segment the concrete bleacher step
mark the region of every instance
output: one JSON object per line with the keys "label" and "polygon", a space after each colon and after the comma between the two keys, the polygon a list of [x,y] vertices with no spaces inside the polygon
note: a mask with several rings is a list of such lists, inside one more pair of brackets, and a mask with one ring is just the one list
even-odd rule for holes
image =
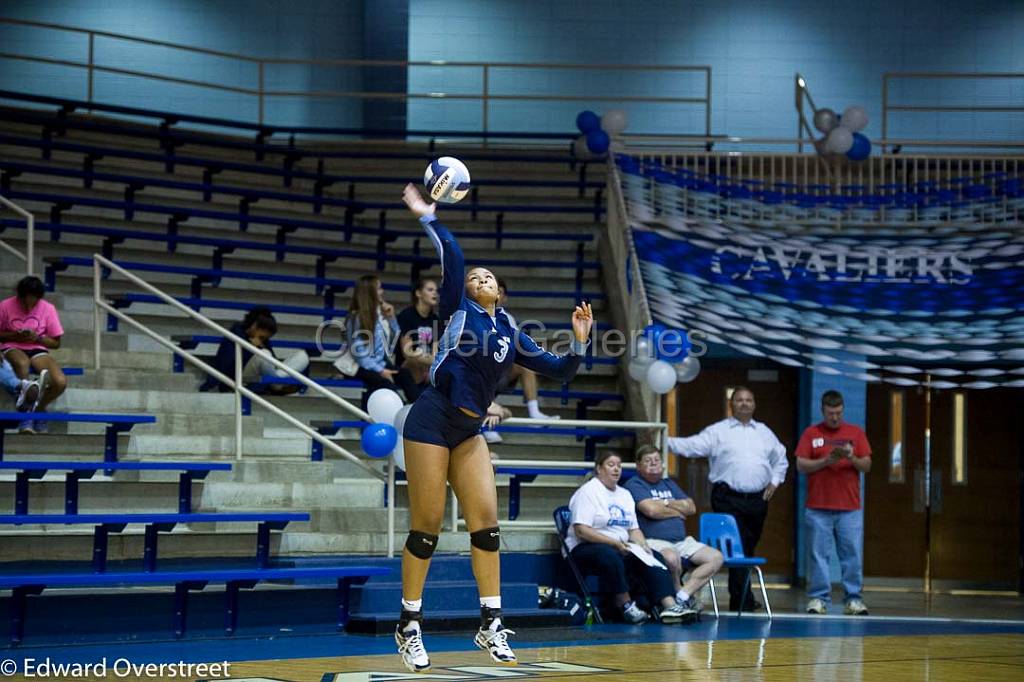
{"label": "concrete bleacher step", "polygon": [[[237,218],[191,216],[181,224],[182,234],[201,236],[230,236],[258,241],[261,236],[275,235],[277,227],[257,219],[268,215],[278,218],[290,218],[312,223],[301,227],[289,237],[288,243],[299,245],[314,243],[354,247],[374,247],[380,222],[380,211],[385,210],[385,227],[403,232],[389,249],[409,249],[415,239],[423,239],[419,226],[408,213],[399,209],[371,209],[353,216],[352,224],[363,231],[354,230],[350,240],[344,241],[345,212],[329,206],[320,214],[299,210],[263,210],[263,205],[258,202],[249,210],[253,217],[247,231],[240,232]],[[596,226],[591,213],[546,213],[536,217],[521,212],[504,214],[501,223],[505,236],[502,246],[524,249],[536,249],[553,244],[574,245],[576,240],[531,240],[510,236],[516,233],[579,235],[594,234]],[[78,203],[63,211],[63,222],[73,225],[102,221],[105,225],[140,231],[166,232],[167,214],[137,210],[133,219],[126,221],[123,209]],[[476,217],[469,210],[449,210],[439,214],[457,235],[466,234],[465,248],[493,248],[497,230],[497,213],[491,209],[479,211]],[[21,180],[13,187],[18,191],[121,202],[124,193],[112,187],[110,191],[86,190],[74,185],[54,185],[37,179],[36,183]],[[193,200],[174,201],[159,197],[144,197],[140,195],[136,202],[172,206],[180,203],[183,208],[197,208],[237,214],[237,203],[221,205]],[[18,198],[22,207],[36,214],[38,221],[48,221],[52,202],[31,198]],[[588,252],[594,250],[596,238],[582,242]],[[468,233],[494,233],[494,237],[468,236]],[[73,238],[73,233],[67,233],[61,240]]]}
{"label": "concrete bleacher step", "polygon": [[207,483],[203,488],[200,503],[203,508],[216,509],[220,511],[253,508],[308,509],[344,508],[348,506],[367,507],[375,504],[380,505],[383,500],[384,483],[376,479],[365,477],[363,478],[343,479],[316,483],[308,482],[264,482],[260,483],[217,481]]}
{"label": "concrete bleacher step", "polygon": [[[203,453],[204,457],[217,459],[234,455],[236,451],[233,432],[222,436],[212,435],[173,435],[145,434],[133,435],[125,452],[126,457],[185,456],[189,453]],[[243,438],[242,457],[309,458],[310,443],[308,438],[267,438],[263,436]]]}
{"label": "concrete bleacher step", "polygon": [[[152,370],[167,372],[172,370],[172,355],[170,351],[160,353],[152,352],[127,352],[102,350],[100,358],[103,367],[139,370]],[[94,351],[90,348],[62,348],[52,353],[55,359],[63,366],[71,366],[92,368],[94,364]]]}
{"label": "concrete bleacher step", "polygon": [[[12,431],[5,434],[4,457],[12,459],[21,455],[36,456],[46,455],[46,459],[60,460],[65,459],[102,459],[104,451],[104,437],[101,433],[76,435],[71,439],[55,430],[49,435],[20,435]],[[131,436],[128,432],[118,436],[118,452],[124,454],[127,450]]]}
{"label": "concrete bleacher step", "polygon": [[[17,560],[29,557],[37,561],[86,561],[92,556],[93,540],[93,527],[78,528],[74,526],[53,525],[42,528],[23,526],[16,530],[0,530],[0,562]],[[238,557],[254,557],[256,549],[256,524],[219,524],[224,528],[210,528],[216,524],[179,525],[172,531],[159,534],[159,554],[161,558]],[[141,525],[131,525],[123,532],[109,535],[108,560],[113,561],[138,560],[143,556],[144,532]],[[271,533],[271,553],[278,554],[281,541],[281,533]]]}
{"label": "concrete bleacher step", "polygon": [[[84,375],[74,377],[72,385],[76,388],[103,390],[129,390],[150,391],[167,390],[175,392],[183,392],[194,391],[198,385],[197,379],[190,374],[169,372],[141,372],[119,368],[105,368],[96,373],[87,368]],[[126,340],[134,337],[127,335],[110,335],[111,340],[117,339]]]}
{"label": "concrete bleacher step", "polygon": [[[150,512],[177,513],[178,483],[176,473],[173,481],[152,481],[142,482],[122,479],[120,473],[115,477],[105,477],[99,471],[95,477],[79,481],[79,513],[122,513],[127,509],[145,508]],[[65,509],[64,502],[64,473],[46,475],[43,479],[30,482],[29,507],[28,512],[34,514],[63,514]],[[0,491],[0,513],[11,513],[14,508],[13,487],[1,486]],[[197,481],[192,484],[193,499],[198,500],[204,482]],[[15,475],[6,473],[0,477],[0,482],[12,483]]]}
{"label": "concrete bleacher step", "polygon": [[[138,435],[153,435],[176,436],[201,435],[215,436],[229,434],[234,434],[234,416],[150,411],[146,412],[156,417],[158,422],[151,424],[141,424],[132,428],[132,433]],[[50,434],[57,436],[66,435],[77,437],[88,434],[103,434],[106,426],[100,423],[56,422],[50,425]],[[261,418],[248,416],[243,419],[242,427],[244,437],[257,438],[263,435],[265,427]],[[62,396],[53,406],[55,411],[67,411],[67,406]]]}
{"label": "concrete bleacher step", "polygon": [[228,415],[234,413],[234,398],[232,394],[163,391],[155,390],[134,390],[126,389],[112,390],[80,388],[71,385],[62,397],[68,411],[90,411],[109,412],[140,411],[150,413],[166,412],[180,414],[213,415]]}

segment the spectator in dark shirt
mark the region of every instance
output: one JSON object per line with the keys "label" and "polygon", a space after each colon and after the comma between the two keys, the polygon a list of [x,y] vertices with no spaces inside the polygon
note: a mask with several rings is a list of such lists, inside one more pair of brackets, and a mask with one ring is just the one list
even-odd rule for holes
{"label": "spectator in dark shirt", "polygon": [[429,372],[435,356],[439,322],[436,310],[438,302],[439,291],[437,281],[429,277],[421,277],[413,292],[413,304],[402,311],[397,317],[400,336],[398,347],[396,351],[396,364],[400,368],[395,382],[402,388],[408,402],[414,402],[429,385]]}
{"label": "spectator in dark shirt", "polygon": [[[636,452],[637,474],[623,485],[635,499],[639,525],[650,546],[664,557],[672,575],[678,601],[689,615],[700,611],[696,595],[723,565],[723,556],[719,551],[701,543],[686,534],[685,519],[697,512],[694,503],[672,479],[663,477],[664,469],[661,452],[648,444]],[[685,567],[693,567],[683,582],[682,577]]]}
{"label": "spectator in dark shirt", "polygon": [[[229,331],[247,340],[253,345],[261,349],[261,353],[252,353],[246,349],[242,348],[243,384],[262,383],[264,376],[270,375],[279,378],[285,378],[289,376],[284,370],[277,367],[269,358],[277,359],[270,339],[277,333],[277,323],[270,309],[261,305],[250,310],[241,321],[232,325]],[[212,364],[218,371],[230,377],[235,377],[235,342],[225,337],[220,344]],[[301,349],[283,362],[293,370],[304,374],[309,364],[308,354]],[[300,387],[295,384],[272,384],[259,391],[279,395],[285,395],[297,392]],[[201,392],[211,390],[216,386],[220,392],[232,392],[228,385],[219,383],[215,378],[209,377],[200,388]]]}

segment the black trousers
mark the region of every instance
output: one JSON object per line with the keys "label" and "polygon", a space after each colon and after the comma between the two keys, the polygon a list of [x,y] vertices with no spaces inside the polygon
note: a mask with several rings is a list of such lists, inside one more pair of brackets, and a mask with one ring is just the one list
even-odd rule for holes
{"label": "black trousers", "polygon": [[[754,557],[757,544],[761,536],[768,507],[760,492],[751,494],[735,491],[723,483],[714,483],[712,490],[711,505],[714,512],[731,514],[736,520],[743,545],[744,554]],[[730,597],[730,610],[738,609],[741,602],[741,593],[749,571],[745,568],[730,569],[728,586]],[[753,603],[753,596],[749,586],[743,600],[744,608],[748,608]]]}
{"label": "black trousers", "polygon": [[[632,554],[623,555],[619,551],[607,544],[585,542],[576,546],[570,554],[584,575],[597,575],[603,590],[616,594],[629,592],[630,581],[641,582],[645,588],[652,607],[660,607],[660,601],[666,597],[674,597],[675,593],[668,570],[648,566]],[[653,552],[654,556],[664,564],[665,560],[659,552]]]}

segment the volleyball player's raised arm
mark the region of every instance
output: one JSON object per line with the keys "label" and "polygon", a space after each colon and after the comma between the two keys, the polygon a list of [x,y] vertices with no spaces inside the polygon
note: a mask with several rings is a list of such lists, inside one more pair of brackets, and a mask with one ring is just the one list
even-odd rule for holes
{"label": "volleyball player's raised arm", "polygon": [[439,297],[438,316],[441,320],[447,320],[461,305],[465,290],[464,276],[465,262],[464,255],[456,239],[449,229],[437,220],[435,216],[436,204],[426,202],[416,187],[410,183],[404,189],[403,200],[408,207],[419,219],[435,248],[441,262],[442,280]]}

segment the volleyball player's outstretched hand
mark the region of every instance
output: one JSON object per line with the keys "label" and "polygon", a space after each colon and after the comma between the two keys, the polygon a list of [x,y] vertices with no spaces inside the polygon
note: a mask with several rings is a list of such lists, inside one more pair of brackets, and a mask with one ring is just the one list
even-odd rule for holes
{"label": "volleyball player's outstretched hand", "polygon": [[426,203],[417,187],[410,182],[404,189],[403,194],[403,200],[411,212],[419,218],[426,216],[434,215],[436,208],[436,203]]}
{"label": "volleyball player's outstretched hand", "polygon": [[581,342],[585,342],[589,337],[593,321],[593,315],[591,306],[588,302],[583,302],[574,309],[572,317],[572,326],[576,339]]}

